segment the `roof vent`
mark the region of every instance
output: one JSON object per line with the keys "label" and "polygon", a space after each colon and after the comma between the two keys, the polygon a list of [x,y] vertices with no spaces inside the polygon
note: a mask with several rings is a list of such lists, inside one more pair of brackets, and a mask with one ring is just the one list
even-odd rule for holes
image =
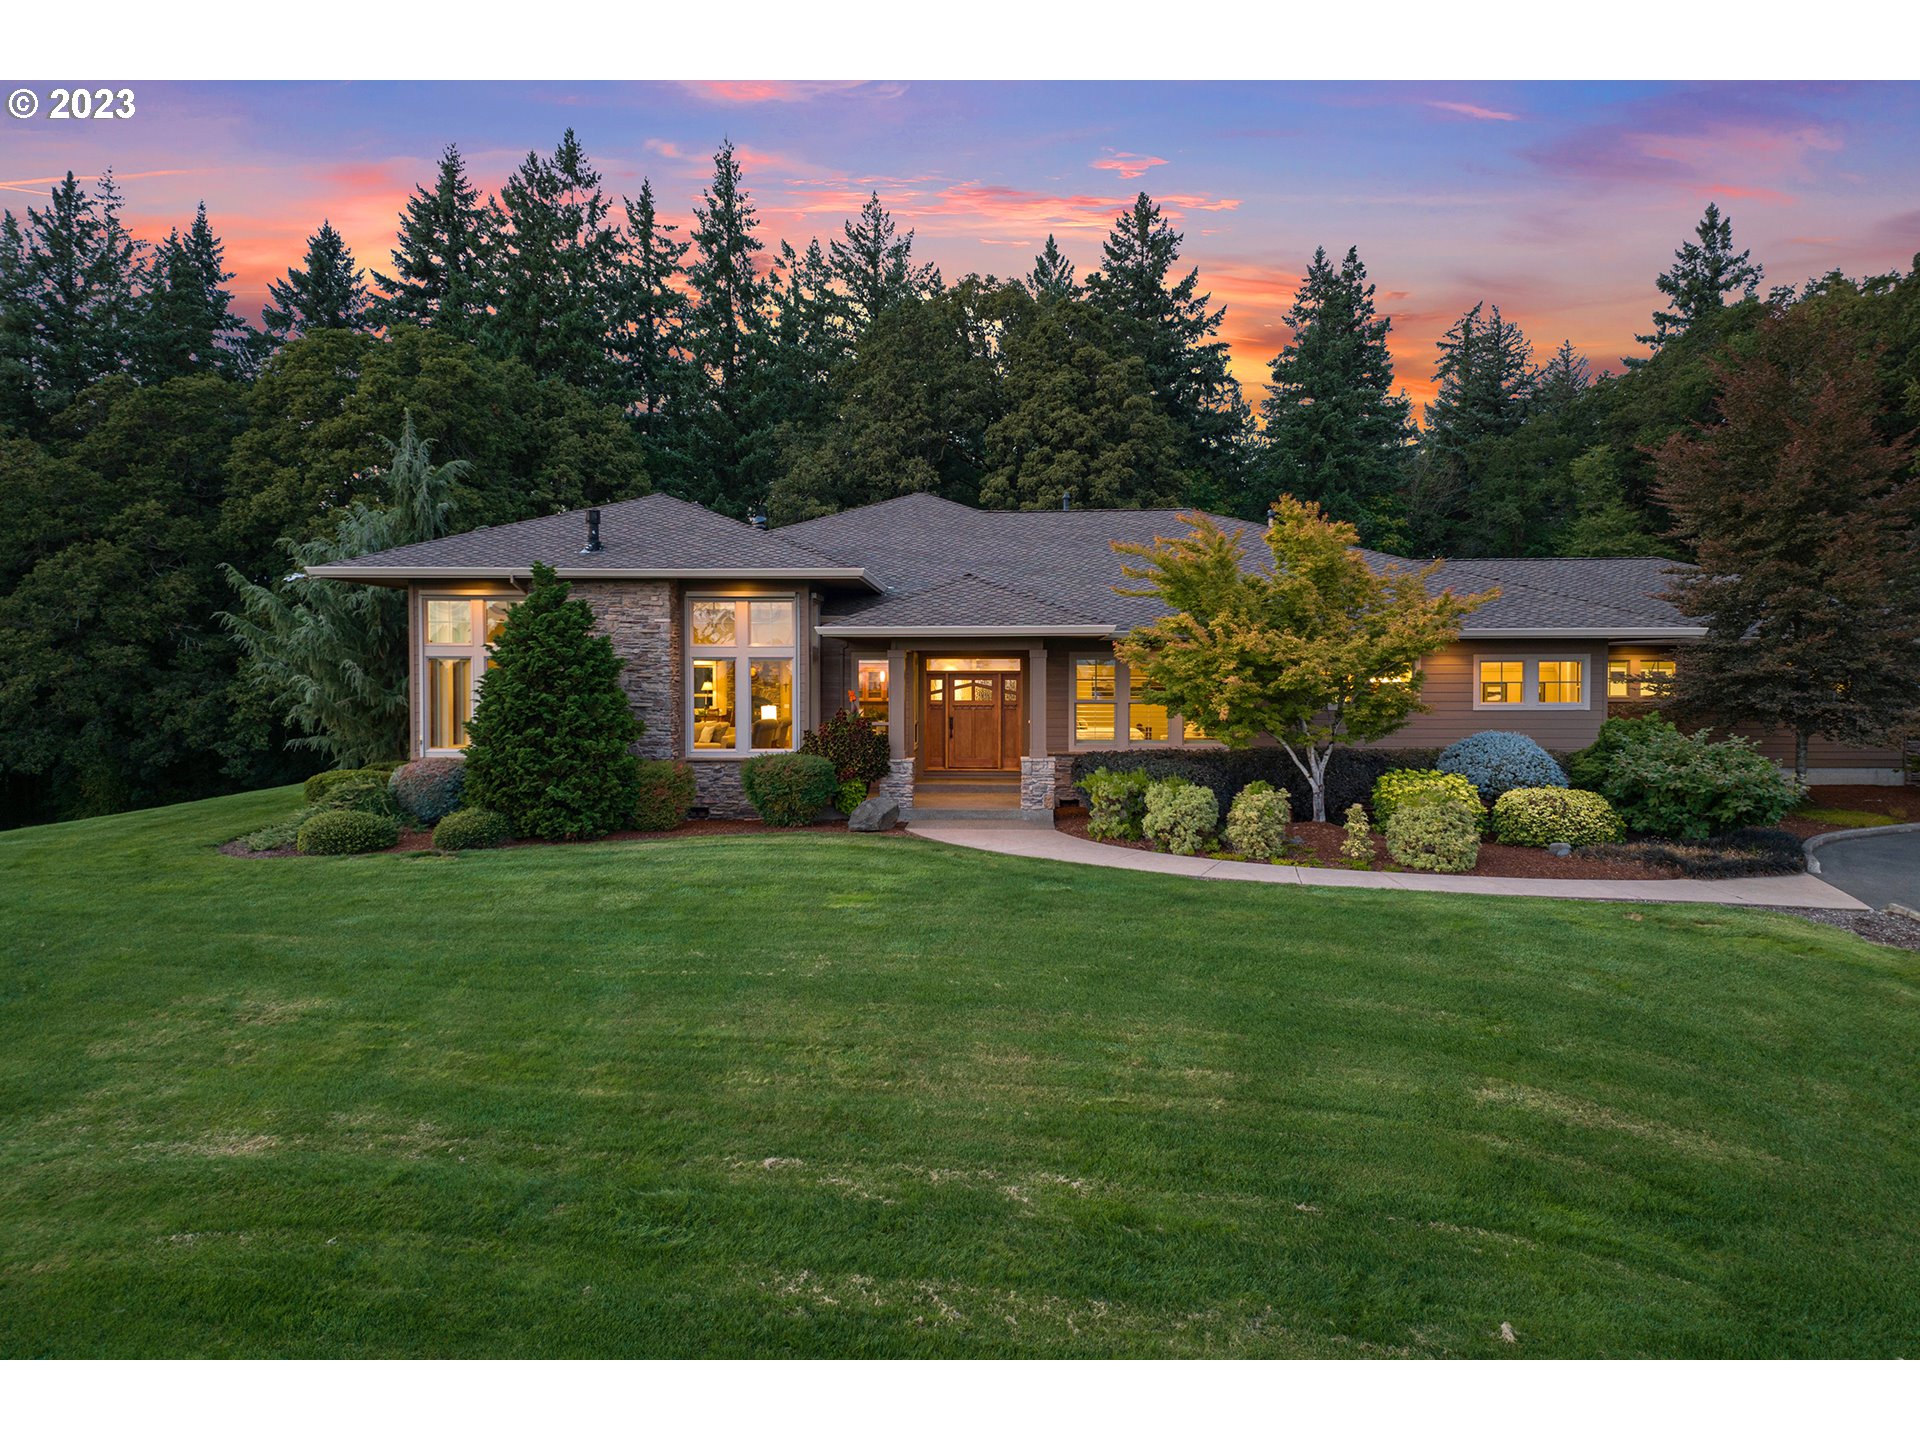
{"label": "roof vent", "polygon": [[587,542],[579,553],[584,555],[600,553],[603,548],[600,537],[600,525],[601,513],[598,508],[592,508],[586,511],[587,529]]}
{"label": "roof vent", "polygon": [[1062,511],[1069,511],[1071,507],[1073,492],[1072,487],[1063,489],[1061,499],[1061,507]]}
{"label": "roof vent", "polygon": [[748,518],[752,528],[763,531],[767,529],[768,520],[763,506],[758,506],[753,509]]}

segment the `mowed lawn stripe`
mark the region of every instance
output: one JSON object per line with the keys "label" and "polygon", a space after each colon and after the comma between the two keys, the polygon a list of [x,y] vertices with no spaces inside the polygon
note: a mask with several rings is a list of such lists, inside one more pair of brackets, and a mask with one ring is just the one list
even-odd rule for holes
{"label": "mowed lawn stripe", "polygon": [[298,803],[284,790],[0,836],[0,1352],[9,1355],[1875,1355],[1909,1353],[1920,1330],[1919,967],[1914,956],[1762,912],[1240,886],[1014,860],[892,837],[747,837],[321,861],[231,860],[214,847]]}

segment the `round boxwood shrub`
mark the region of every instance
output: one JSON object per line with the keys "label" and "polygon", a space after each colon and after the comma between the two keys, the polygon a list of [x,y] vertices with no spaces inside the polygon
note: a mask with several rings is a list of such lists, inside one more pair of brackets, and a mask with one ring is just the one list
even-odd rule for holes
{"label": "round boxwood shrub", "polygon": [[840,785],[831,762],[822,756],[795,752],[757,757],[742,765],[742,786],[747,799],[767,824],[782,827],[805,826],[836,802]]}
{"label": "round boxwood shrub", "polygon": [[1145,807],[1145,793],[1151,777],[1143,770],[1115,770],[1102,767],[1079,778],[1077,784],[1088,800],[1088,835],[1095,840],[1137,840],[1141,838]]}
{"label": "round boxwood shrub", "polygon": [[298,853],[312,855],[338,855],[373,852],[389,849],[397,842],[400,830],[399,822],[393,817],[349,809],[329,809],[314,815],[300,826],[295,842]]}
{"label": "round boxwood shrub", "polygon": [[1541,848],[1557,843],[1580,846],[1613,843],[1624,837],[1625,825],[1604,796],[1580,789],[1524,788],[1507,791],[1493,806],[1492,823],[1494,836],[1500,843]]}
{"label": "round boxwood shrub", "polygon": [[1287,841],[1287,824],[1291,814],[1289,793],[1263,781],[1253,781],[1244,787],[1233,800],[1225,827],[1225,839],[1240,855],[1251,861],[1269,861],[1284,849]]}
{"label": "round boxwood shrub", "polygon": [[1444,873],[1458,873],[1471,870],[1478,861],[1479,832],[1470,812],[1458,804],[1429,800],[1398,806],[1383,828],[1389,855],[1396,862],[1412,869]]}
{"label": "round boxwood shrub", "polygon": [[396,768],[388,779],[389,789],[403,810],[424,825],[431,826],[461,807],[463,801],[465,766],[464,759],[452,757],[434,757],[412,761]]}
{"label": "round boxwood shrub", "polygon": [[505,816],[496,811],[478,807],[467,807],[451,811],[435,826],[432,837],[435,848],[449,851],[497,847],[512,837],[511,827]]}
{"label": "round boxwood shrub", "polygon": [[662,760],[643,760],[636,763],[639,793],[633,819],[633,828],[644,831],[671,830],[684,822],[690,809],[696,803],[696,780],[693,767],[684,761]]}
{"label": "round boxwood shrub", "polygon": [[1567,788],[1568,777],[1539,743],[1518,732],[1482,731],[1456,742],[1442,751],[1437,768],[1444,772],[1463,776],[1473,784],[1483,802],[1489,806],[1508,790],[1519,788]]}
{"label": "round boxwood shrub", "polygon": [[1210,787],[1175,777],[1150,782],[1146,788],[1142,833],[1158,849],[1180,855],[1195,855],[1211,841],[1219,822],[1219,803]]}
{"label": "round boxwood shrub", "polygon": [[1383,829],[1396,809],[1412,804],[1439,801],[1455,804],[1472,817],[1477,828],[1484,828],[1486,810],[1473,783],[1463,776],[1436,770],[1400,770],[1387,771],[1375,782],[1371,797],[1371,807],[1374,823]]}
{"label": "round boxwood shrub", "polygon": [[638,778],[630,749],[641,732],[619,678],[622,663],[606,636],[594,633],[594,616],[586,602],[569,599],[569,588],[547,565],[535,563],[528,597],[509,610],[491,656],[470,725],[464,800],[502,812],[520,836],[545,839],[593,838],[628,825],[636,809]]}

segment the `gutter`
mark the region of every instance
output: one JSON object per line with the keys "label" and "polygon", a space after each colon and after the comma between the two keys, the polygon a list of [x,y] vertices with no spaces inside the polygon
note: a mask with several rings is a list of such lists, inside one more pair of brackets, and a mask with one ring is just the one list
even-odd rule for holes
{"label": "gutter", "polygon": [[963,626],[912,625],[908,626],[875,626],[822,624],[816,627],[816,633],[826,637],[860,639],[905,638],[956,639],[1015,637],[1107,637],[1119,633],[1119,627],[1099,624],[1067,625]]}
{"label": "gutter", "polygon": [[[858,580],[877,592],[879,588],[860,567],[778,568],[745,568],[581,567],[561,565],[553,567],[558,578],[569,580],[621,580],[660,579],[720,581],[745,580]],[[514,582],[531,578],[531,566],[374,566],[335,562],[309,568],[306,574],[319,579],[397,584],[417,581],[494,580]]]}
{"label": "gutter", "polygon": [[1662,627],[1610,627],[1515,628],[1507,629],[1463,627],[1459,639],[1518,640],[1590,639],[1622,642],[1703,639],[1708,633],[1705,627],[1676,626]]}

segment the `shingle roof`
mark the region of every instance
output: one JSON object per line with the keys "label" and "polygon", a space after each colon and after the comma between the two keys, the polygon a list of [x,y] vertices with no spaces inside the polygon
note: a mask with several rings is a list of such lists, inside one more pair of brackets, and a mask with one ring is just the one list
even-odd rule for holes
{"label": "shingle roof", "polygon": [[[848,563],[861,563],[886,594],[830,600],[822,624],[830,628],[966,624],[974,613],[996,613],[977,586],[983,583],[1124,630],[1152,622],[1167,612],[1155,598],[1116,595],[1114,586],[1126,583],[1111,541],[1148,542],[1187,531],[1177,510],[983,511],[927,494],[915,494],[788,526],[773,531]],[[1660,558],[1484,559],[1449,561],[1431,583],[1436,588],[1474,594],[1498,585],[1503,593],[1468,617],[1465,636],[1554,631],[1634,632],[1691,628],[1670,603],[1658,598],[1678,566]],[[1223,529],[1241,534],[1249,568],[1267,560],[1257,524],[1214,515]],[[1369,550],[1366,557],[1377,569],[1418,563]],[[902,608],[903,597],[918,597],[915,609]]]}
{"label": "shingle roof", "polygon": [[1084,632],[1105,633],[1111,629],[1111,621],[1076,612],[1030,593],[1015,590],[969,573],[913,592],[889,594],[859,608],[856,614],[825,619],[823,629],[828,633],[853,627],[865,630],[932,630],[961,628],[971,631],[1020,632],[1034,634]]}
{"label": "shingle roof", "polygon": [[313,574],[326,578],[383,579],[387,577],[525,574],[536,560],[574,576],[699,573],[858,577],[858,562],[846,566],[789,536],[760,530],[686,501],[658,493],[601,507],[600,552],[581,554],[588,535],[585,511],[572,511],[440,538],[313,568]]}

